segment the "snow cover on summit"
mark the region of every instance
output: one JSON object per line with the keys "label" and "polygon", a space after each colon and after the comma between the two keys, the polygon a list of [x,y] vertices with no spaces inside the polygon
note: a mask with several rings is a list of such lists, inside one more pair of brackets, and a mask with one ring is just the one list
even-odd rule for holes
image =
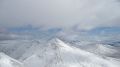
{"label": "snow cover on summit", "polygon": [[47,47],[43,48],[42,49],[43,52],[41,52],[34,54],[26,59],[25,61],[24,59],[24,63],[25,67],[40,67],[38,66],[47,67],[118,67],[120,66],[118,61],[114,59],[112,59],[106,58],[106,59],[92,53],[82,50],[72,46],[70,46],[58,39],[53,39],[55,40],[50,41],[49,45]]}
{"label": "snow cover on summit", "polygon": [[[69,43],[64,40],[61,40],[57,38],[50,40],[46,43],[41,43],[41,41],[39,40],[19,40],[5,41],[1,41],[0,44],[0,51],[4,52],[5,53],[0,53],[0,67],[42,67],[40,66],[45,67],[119,67],[120,65],[120,60],[116,58],[108,56],[108,55],[113,54],[117,52],[118,52],[114,46],[99,44],[91,43],[93,44],[84,43],[79,44],[81,43],[73,44],[75,43]],[[7,55],[3,54],[6,53]],[[18,60],[15,60],[16,58]],[[15,59],[13,59],[14,57]]]}

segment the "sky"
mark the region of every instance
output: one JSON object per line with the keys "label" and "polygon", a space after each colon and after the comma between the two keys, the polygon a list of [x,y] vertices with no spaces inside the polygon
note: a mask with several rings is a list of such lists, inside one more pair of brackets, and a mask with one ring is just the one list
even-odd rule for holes
{"label": "sky", "polygon": [[119,0],[0,0],[0,26],[1,28],[6,27],[20,27],[28,25],[32,25],[34,27],[38,27],[53,28],[57,28],[68,29],[72,27],[77,26],[75,27],[81,30],[90,30],[94,28],[101,27],[120,27],[120,4]]}

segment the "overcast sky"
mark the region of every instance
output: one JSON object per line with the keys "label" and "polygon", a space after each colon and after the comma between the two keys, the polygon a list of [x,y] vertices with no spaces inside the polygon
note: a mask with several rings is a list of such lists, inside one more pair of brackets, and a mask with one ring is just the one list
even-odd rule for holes
{"label": "overcast sky", "polygon": [[44,26],[49,28],[50,27],[54,27],[69,28],[75,25],[77,25],[79,29],[91,29],[97,27],[109,27],[120,26],[120,4],[118,0],[0,0],[0,27],[16,27],[30,24],[36,27],[40,26]]}

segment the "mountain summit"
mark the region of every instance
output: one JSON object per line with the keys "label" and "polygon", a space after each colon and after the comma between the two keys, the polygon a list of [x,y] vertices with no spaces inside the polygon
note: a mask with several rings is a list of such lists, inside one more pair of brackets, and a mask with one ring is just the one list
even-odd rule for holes
{"label": "mountain summit", "polygon": [[119,67],[119,63],[115,60],[111,59],[106,59],[94,54],[83,50],[69,45],[63,42],[62,40],[58,39],[54,39],[50,41],[48,46],[47,46],[43,48],[41,48],[41,51],[36,53],[37,54],[34,54],[26,59],[24,62],[25,67],[40,67],[38,66],[47,67]]}

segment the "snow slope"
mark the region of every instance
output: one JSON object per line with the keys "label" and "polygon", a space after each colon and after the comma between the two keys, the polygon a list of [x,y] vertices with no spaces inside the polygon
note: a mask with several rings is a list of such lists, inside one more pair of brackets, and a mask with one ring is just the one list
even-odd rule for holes
{"label": "snow slope", "polygon": [[[32,40],[9,40],[7,41],[1,41],[0,44],[0,51],[3,52],[11,57],[16,58],[14,59],[18,59],[22,57],[24,53],[25,55],[26,52],[26,50],[27,52],[30,47],[31,49],[31,47],[36,45],[37,43]],[[32,50],[30,50],[30,51],[31,51]]]}
{"label": "snow slope", "polygon": [[103,44],[94,42],[92,43],[93,42],[88,42],[84,41],[86,42],[81,42],[75,43],[77,42],[73,43],[70,43],[70,45],[74,46],[83,50],[96,54],[100,56],[110,56],[116,53],[119,53],[119,50],[115,47],[107,44]]}
{"label": "snow slope", "polygon": [[8,56],[3,53],[0,53],[0,67],[24,67],[21,65],[23,64],[18,61]]}
{"label": "snow slope", "polygon": [[108,58],[103,58],[99,56],[89,52],[83,50],[72,46],[70,46],[66,44],[60,40],[59,39],[55,39],[51,41],[50,41],[49,45],[45,47],[40,49],[41,50],[37,52],[32,55],[25,60],[24,60],[23,64],[24,62],[25,67],[42,67],[40,66],[45,67],[119,67],[120,65],[119,60]]}

